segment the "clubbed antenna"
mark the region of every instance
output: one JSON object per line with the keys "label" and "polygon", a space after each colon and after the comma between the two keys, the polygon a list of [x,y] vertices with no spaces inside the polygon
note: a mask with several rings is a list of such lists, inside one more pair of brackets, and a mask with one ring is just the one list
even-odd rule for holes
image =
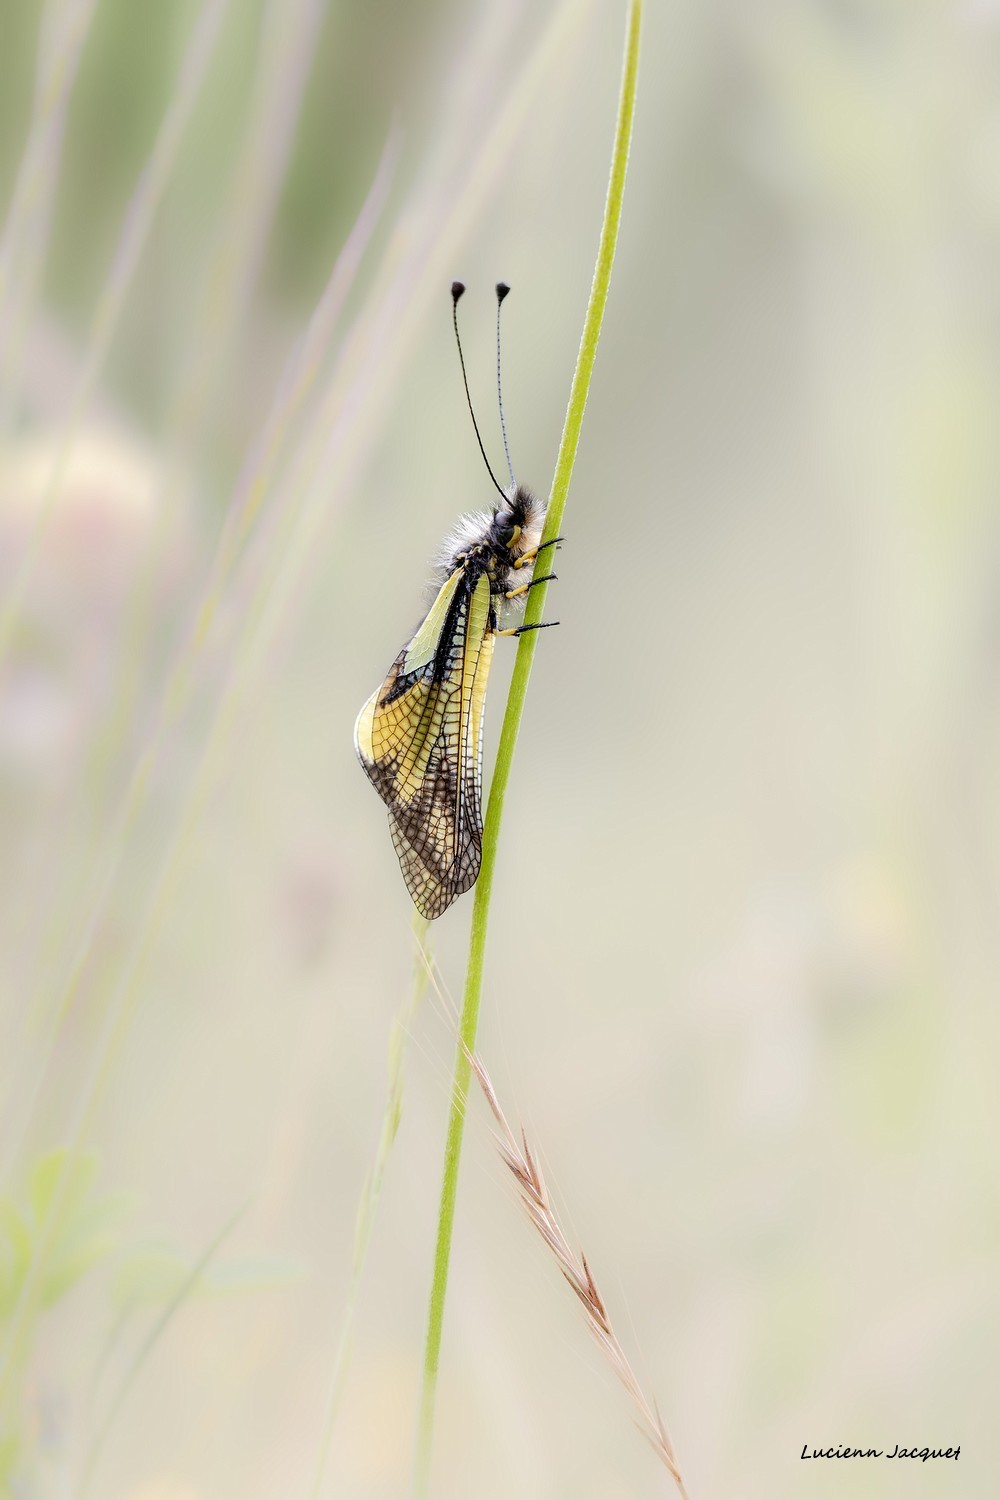
{"label": "clubbed antenna", "polygon": [[465,291],[465,284],[457,280],[452,282],[451,293],[453,304],[453,323],[462,372],[468,407],[482,457],[493,484],[502,498],[506,499],[505,493],[497,481],[486,454],[474,412],[467,378],[466,369],[457,322],[457,303]]}
{"label": "clubbed antenna", "polygon": [[501,281],[496,284],[497,308],[497,382],[499,411],[504,448],[512,488],[517,487],[510,455],[506,431],[502,397],[500,309],[504,300],[511,290],[509,285]]}

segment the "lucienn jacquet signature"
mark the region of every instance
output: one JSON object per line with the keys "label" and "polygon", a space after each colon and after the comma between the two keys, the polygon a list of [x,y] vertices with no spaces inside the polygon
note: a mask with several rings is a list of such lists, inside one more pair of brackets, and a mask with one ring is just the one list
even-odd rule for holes
{"label": "lucienn jacquet signature", "polygon": [[864,1449],[840,1445],[823,1449],[808,1449],[807,1445],[803,1445],[800,1456],[801,1460],[812,1459],[857,1458],[918,1459],[925,1462],[930,1459],[958,1459],[961,1451],[960,1446],[943,1449],[924,1447],[902,1447],[897,1443],[891,1452],[874,1448]]}

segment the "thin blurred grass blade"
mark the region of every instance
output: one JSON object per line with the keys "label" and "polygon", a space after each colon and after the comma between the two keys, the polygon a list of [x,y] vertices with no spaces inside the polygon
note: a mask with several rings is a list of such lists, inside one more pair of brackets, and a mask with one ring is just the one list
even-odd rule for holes
{"label": "thin blurred grass blade", "polygon": [[96,6],[96,0],[51,0],[42,17],[39,36],[39,56],[31,119],[0,241],[0,433],[6,430],[16,418],[17,393],[20,389],[24,339],[33,319],[46,252],[59,173],[67,111],[80,59]]}
{"label": "thin blurred grass blade", "polygon": [[193,1293],[206,1269],[247,1212],[249,1204],[244,1204],[227,1220],[168,1302],[133,1355],[111,1402],[103,1422],[91,1445],[83,1466],[78,1492],[82,1500],[90,1488],[106,1443],[125,1400],[159,1341],[180,1309]]}
{"label": "thin blurred grass blade", "polygon": [[[321,447],[307,496],[283,487],[277,509],[293,516],[291,523],[278,528],[281,545],[273,547],[270,536],[261,536],[268,564],[264,578],[256,582],[249,605],[239,610],[239,639],[232,649],[230,678],[217,694],[209,731],[181,810],[113,990],[93,1058],[65,1132],[70,1143],[82,1140],[129,1024],[152,947],[177,880],[183,852],[210,793],[216,767],[280,620],[289,614],[291,598],[300,596],[308,561],[315,560],[319,530],[331,514],[330,493],[339,478],[342,491],[360,467],[379,407],[388,397],[390,371],[398,368],[418,325],[420,309],[428,304],[454,240],[470,223],[512,147],[533,98],[580,15],[578,0],[565,0],[531,53],[495,124],[480,148],[470,153],[464,184],[455,186],[455,206],[444,221],[432,215],[425,219],[426,238],[413,246],[412,225],[398,232],[387,249],[384,264],[397,292],[375,321],[376,337],[363,312],[354,327],[352,350],[365,355],[363,379],[350,384],[334,427]],[[127,821],[131,822],[148,791],[155,758],[155,735],[137,764],[130,788]],[[58,1006],[54,1036],[68,1013],[84,969],[91,943],[82,944]],[[34,1277],[29,1273],[11,1320],[7,1343],[15,1340],[36,1290]],[[87,926],[92,939],[113,879],[113,868]],[[161,723],[176,716],[175,683],[166,693]],[[379,277],[366,305],[378,307]],[[2,1392],[4,1347],[0,1347],[0,1388]],[[335,459],[341,470],[336,476],[326,468]],[[323,428],[322,420],[312,428],[313,439]],[[339,391],[343,372],[330,383]]]}
{"label": "thin blurred grass blade", "polygon": [[[336,373],[330,384],[343,401],[338,421],[329,394],[291,465],[291,475],[280,491],[286,525],[274,521],[262,535],[260,551],[270,571],[251,584],[250,598],[238,600],[239,638],[233,645],[231,682],[217,690],[215,710],[199,769],[195,772],[181,824],[189,831],[212,761],[218,757],[234,722],[239,697],[245,694],[280,620],[302,588],[303,575],[318,552],[318,534],[331,513],[330,490],[348,488],[362,461],[381,405],[388,399],[391,374],[398,368],[418,325],[418,306],[428,307],[435,282],[434,252],[443,261],[440,235],[459,236],[468,225],[515,140],[530,103],[579,8],[574,0],[565,0],[523,69],[522,87],[514,90],[495,126],[467,168],[468,191],[456,191],[455,206],[447,221],[428,220],[429,246],[420,244],[400,263],[401,243],[397,234],[385,253],[396,295],[378,321],[379,337],[372,337],[363,312],[351,335],[355,354],[366,351],[365,381],[344,393]],[[198,632],[192,645],[176,662],[154,729],[135,768],[111,839],[109,859],[55,1009],[48,1055],[76,994],[117,870],[122,845],[148,793],[159,738],[178,715],[186,693],[195,654],[210,622],[222,586],[211,586],[200,612]],[[275,433],[239,488],[251,520],[262,505],[277,446]],[[315,378],[318,350],[307,335],[300,377],[291,384],[296,404]],[[126,970],[128,987],[134,987],[135,964],[148,945],[149,931],[142,922]],[[175,838],[163,863],[160,885],[185,841]],[[328,318],[346,288],[330,284],[331,296],[322,313]],[[339,475],[324,467],[323,458],[343,464]],[[369,296],[369,305],[376,304],[384,273]]]}
{"label": "thin blurred grass blade", "polygon": [[[287,164],[306,68],[327,0],[298,0],[297,10],[286,12],[279,0],[272,0],[261,43],[261,77],[231,200],[204,283],[199,309],[192,320],[191,354],[177,380],[168,418],[167,451],[186,451],[196,443],[196,432],[212,423],[211,407],[221,371],[230,367],[235,326],[256,279],[273,220],[280,177]],[[201,609],[200,634],[204,631],[226,581],[240,540],[245,540],[282,447],[317,375],[365,250],[381,214],[398,159],[400,139],[393,130],[384,149],[373,182],[304,335],[293,352],[239,480],[224,523],[225,540],[212,563]],[[160,486],[153,500],[154,530],[129,597],[120,637],[115,696],[90,745],[84,777],[94,807],[109,805],[112,775],[130,729],[138,717],[153,624],[153,582],[163,540],[182,496],[176,470]],[[41,950],[51,952],[70,943],[72,917],[85,904],[84,871],[48,920],[48,934],[41,939]],[[224,317],[216,313],[222,287],[240,288],[221,297],[227,309]],[[273,31],[282,33],[282,44],[274,57]],[[260,166],[261,142],[267,141],[266,166]],[[120,849],[123,833],[109,840],[113,849]],[[185,665],[189,671],[194,661],[189,652]],[[175,692],[175,710],[184,696]]]}
{"label": "thin blurred grass blade", "polygon": [[309,1500],[319,1500],[328,1468],[335,1427],[349,1366],[353,1329],[363,1274],[378,1208],[386,1165],[399,1128],[403,1099],[405,1047],[409,1027],[424,998],[430,979],[430,972],[425,959],[425,945],[430,923],[415,912],[412,927],[416,949],[410,991],[392,1024],[389,1038],[386,1101],[375,1157],[363,1190],[357,1214],[351,1277],[332,1367],[322,1433]]}
{"label": "thin blurred grass blade", "polygon": [[[387,143],[365,202],[333,269],[300,346],[281,381],[251,463],[237,487],[233,502],[233,511],[244,516],[249,506],[260,504],[278,454],[315,379],[347,295],[382,210],[398,158],[399,138],[394,133]],[[147,744],[129,780],[107,842],[107,854],[50,1017],[36,1077],[28,1093],[20,1127],[10,1127],[4,1132],[2,1181],[11,1172],[40,1093],[58,1035],[71,1008],[111,892],[125,844],[145,800],[152,772],[155,745],[180,711],[196,660],[197,631],[190,646],[177,660]],[[201,629],[220,595],[236,549],[223,535],[197,618]],[[33,1007],[24,1007],[25,1020]],[[59,942],[58,932],[48,942]]]}
{"label": "thin blurred grass blade", "polygon": [[255,83],[248,121],[243,131],[226,210],[209,257],[193,315],[187,353],[171,398],[167,423],[170,444],[185,453],[195,447],[217,404],[216,391],[227,380],[240,330],[261,271],[290,160],[320,28],[328,10],[328,0],[270,0],[261,21]]}
{"label": "thin blurred grass blade", "polygon": [[35,522],[0,615],[0,664],[6,658],[15,624],[20,615],[27,588],[58,500],[76,433],[114,337],[153,218],[173,168],[180,142],[201,88],[230,0],[204,0],[179,71],[178,79],[152,149],[129,204],[109,274],[92,319],[83,368],[71,398],[63,432],[48,475]]}

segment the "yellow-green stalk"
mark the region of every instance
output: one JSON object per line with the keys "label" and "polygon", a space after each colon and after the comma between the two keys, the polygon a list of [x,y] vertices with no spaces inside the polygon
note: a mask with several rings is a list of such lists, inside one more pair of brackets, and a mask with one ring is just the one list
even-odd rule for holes
{"label": "yellow-green stalk", "polygon": [[[414,1500],[422,1500],[428,1493],[436,1390],[467,1093],[470,1080],[470,1056],[475,1051],[490,903],[500,823],[535,647],[537,631],[521,634],[508,696],[484,824],[482,863],[474,894],[469,957],[454,1070],[452,1098],[447,1133],[420,1403],[414,1482]],[[623,73],[607,198],[593,281],[546,516],[542,545],[559,533],[570,483],[608,294],[620,221],[634,112],[638,66],[642,0],[631,0],[628,12]],[[543,612],[547,583],[531,590],[524,623],[539,623]]]}

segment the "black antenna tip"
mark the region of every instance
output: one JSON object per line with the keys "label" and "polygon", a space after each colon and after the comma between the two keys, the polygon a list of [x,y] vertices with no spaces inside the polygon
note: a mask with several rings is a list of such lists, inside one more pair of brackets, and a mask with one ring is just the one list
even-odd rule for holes
{"label": "black antenna tip", "polygon": [[454,280],[451,286],[451,295],[454,303],[457,303],[466,290],[465,284],[458,280]]}
{"label": "black antenna tip", "polygon": [[498,303],[502,303],[504,299],[509,293],[511,289],[507,283],[501,281],[496,284],[496,294]]}

